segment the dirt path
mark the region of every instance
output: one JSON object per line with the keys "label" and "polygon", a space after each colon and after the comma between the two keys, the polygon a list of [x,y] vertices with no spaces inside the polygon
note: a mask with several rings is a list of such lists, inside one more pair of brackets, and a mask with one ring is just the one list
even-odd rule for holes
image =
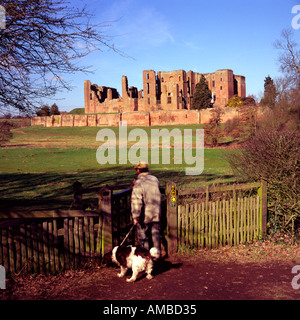
{"label": "dirt path", "polygon": [[156,263],[154,272],[155,278],[151,280],[146,279],[142,274],[135,283],[127,283],[125,278],[117,278],[118,269],[114,267],[93,269],[73,272],[69,271],[57,276],[32,276],[31,280],[24,276],[10,281],[7,285],[7,290],[0,290],[0,299],[39,299],[62,300],[66,299],[93,300],[194,300],[219,299],[223,300],[236,299],[240,300],[259,299],[300,299],[300,290],[293,289],[291,283],[294,276],[291,271],[296,261],[274,260],[260,263],[256,262],[239,263],[233,262],[217,262],[209,261],[199,255],[179,256]]}

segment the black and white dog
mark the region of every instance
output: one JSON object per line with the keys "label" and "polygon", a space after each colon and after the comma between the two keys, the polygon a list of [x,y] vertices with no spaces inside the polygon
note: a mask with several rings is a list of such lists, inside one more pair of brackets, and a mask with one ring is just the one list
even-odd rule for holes
{"label": "black and white dog", "polygon": [[127,282],[131,282],[135,281],[139,272],[145,271],[147,274],[147,279],[153,279],[152,273],[153,269],[153,262],[152,258],[158,258],[159,256],[158,250],[155,248],[151,248],[149,251],[143,247],[139,246],[127,246],[123,245],[114,247],[112,251],[105,254],[103,260],[102,264],[106,265],[107,264],[112,262],[120,266],[121,270],[118,276],[121,277],[125,276],[128,269],[132,268],[132,277],[126,280]]}

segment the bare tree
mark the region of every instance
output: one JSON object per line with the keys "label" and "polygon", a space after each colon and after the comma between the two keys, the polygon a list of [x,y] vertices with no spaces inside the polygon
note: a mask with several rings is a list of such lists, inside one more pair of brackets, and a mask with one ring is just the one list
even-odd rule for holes
{"label": "bare tree", "polygon": [[80,58],[84,57],[93,51],[108,48],[121,54],[111,43],[112,38],[104,34],[103,30],[109,26],[108,22],[97,24],[91,24],[92,16],[85,7],[80,9],[72,7],[66,0],[2,0],[1,5],[6,9],[6,28],[0,31],[0,109],[3,113],[9,106],[26,113],[35,113],[37,105],[41,105],[42,98],[51,95],[62,89],[70,89],[69,84],[64,80],[63,75],[80,71],[85,72],[90,71],[90,66],[82,66],[78,64]]}
{"label": "bare tree", "polygon": [[293,31],[290,29],[284,29],[281,34],[281,39],[276,41],[274,45],[276,48],[283,51],[279,58],[280,63],[282,72],[286,73],[287,76],[292,80],[296,82],[300,81],[300,55],[299,44],[293,40]]}

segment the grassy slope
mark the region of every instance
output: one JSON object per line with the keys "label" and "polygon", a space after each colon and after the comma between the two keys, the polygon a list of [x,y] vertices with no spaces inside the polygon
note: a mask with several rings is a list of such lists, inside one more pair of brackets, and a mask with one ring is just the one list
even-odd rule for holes
{"label": "grassy slope", "polygon": [[[72,183],[77,180],[88,186],[102,186],[106,184],[126,184],[131,182],[135,175],[132,164],[122,165],[99,165],[96,160],[96,151],[101,143],[96,141],[96,134],[101,128],[82,127],[72,128],[53,128],[30,127],[15,130],[13,139],[8,144],[9,148],[0,148],[0,208],[13,206],[36,209],[61,207],[68,208],[72,201]],[[224,153],[231,152],[218,149],[205,149],[205,170],[200,176],[186,176],[184,171],[185,165],[150,165],[151,171],[159,178],[162,185],[171,180],[182,186],[202,186],[209,183],[229,182],[233,180],[229,166],[224,160]],[[200,126],[170,126],[165,128],[196,129]],[[153,128],[144,127],[149,137]],[[118,136],[118,128],[112,128],[116,132]],[[128,131],[134,128],[128,127]]]}

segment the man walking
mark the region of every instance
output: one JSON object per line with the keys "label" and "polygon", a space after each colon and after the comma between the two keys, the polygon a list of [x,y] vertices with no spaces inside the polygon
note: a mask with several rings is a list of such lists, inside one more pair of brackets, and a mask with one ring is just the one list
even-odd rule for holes
{"label": "man walking", "polygon": [[149,173],[147,164],[143,162],[139,162],[135,167],[138,176],[133,187],[131,201],[131,209],[133,221],[137,228],[137,233],[139,244],[149,250],[149,243],[147,233],[151,233],[153,245],[157,250],[158,254],[157,258],[159,258],[161,253],[160,238],[160,229],[161,207],[161,195],[159,187],[159,182],[157,178]]}

